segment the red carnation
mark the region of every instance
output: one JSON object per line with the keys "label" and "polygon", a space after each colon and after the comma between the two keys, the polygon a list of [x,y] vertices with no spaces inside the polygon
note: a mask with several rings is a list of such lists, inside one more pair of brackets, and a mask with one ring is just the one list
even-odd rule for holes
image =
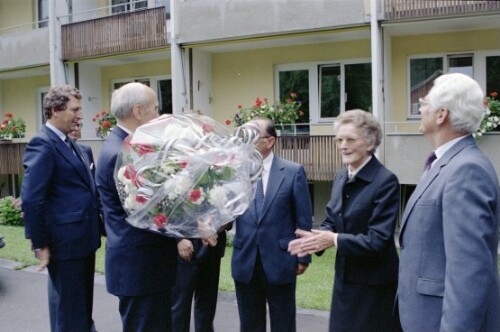
{"label": "red carnation", "polygon": [[148,200],[148,198],[146,196],[142,195],[137,195],[135,199],[137,203],[143,204],[147,202]]}
{"label": "red carnation", "polygon": [[138,144],[136,145],[137,149],[137,152],[139,156],[143,156],[142,155],[155,152],[155,151],[154,147],[150,144]]}
{"label": "red carnation", "polygon": [[205,123],[202,125],[202,129],[204,133],[208,133],[213,132],[214,129],[213,128],[211,125]]}
{"label": "red carnation", "polygon": [[188,163],[186,162],[188,161],[180,161],[179,163],[181,167],[182,168],[186,168]]}
{"label": "red carnation", "polygon": [[160,212],[160,213],[157,214],[153,219],[155,225],[158,229],[160,228],[164,228],[166,224],[168,221],[168,217],[164,214]]}
{"label": "red carnation", "polygon": [[199,189],[195,189],[190,192],[189,197],[188,199],[192,202],[197,202],[201,197],[201,190]]}

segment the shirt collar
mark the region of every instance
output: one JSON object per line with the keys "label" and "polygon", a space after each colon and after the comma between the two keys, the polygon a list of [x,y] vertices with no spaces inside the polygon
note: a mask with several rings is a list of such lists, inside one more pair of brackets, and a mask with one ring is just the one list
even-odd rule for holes
{"label": "shirt collar", "polygon": [[273,161],[274,155],[275,154],[271,151],[269,155],[263,160],[263,171],[267,173],[271,172],[270,171],[271,166]]}
{"label": "shirt collar", "polygon": [[358,174],[361,169],[372,159],[372,155],[370,155],[364,162],[361,166],[354,170],[353,171],[349,165],[348,168],[348,174],[349,178],[352,178]]}
{"label": "shirt collar", "polygon": [[468,135],[464,135],[456,138],[438,147],[435,151],[436,157],[437,157],[433,164],[440,158],[454,145],[467,136]]}
{"label": "shirt collar", "polygon": [[53,125],[49,122],[47,121],[45,125],[51,130],[64,142],[67,136],[63,132],[58,129]]}

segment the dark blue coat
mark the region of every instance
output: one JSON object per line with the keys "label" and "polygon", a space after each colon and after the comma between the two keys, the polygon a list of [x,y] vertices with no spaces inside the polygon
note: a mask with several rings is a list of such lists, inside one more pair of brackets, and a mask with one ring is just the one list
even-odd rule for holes
{"label": "dark blue coat", "polygon": [[102,148],[98,161],[96,172],[96,180],[102,204],[104,214],[107,240],[105,264],[106,283],[108,291],[112,294],[119,296],[138,296],[149,295],[170,289],[175,281],[177,254],[175,239],[136,228],[127,223],[125,219],[127,215],[122,206],[116,189],[113,175],[118,154],[122,146],[123,140],[127,137],[127,133],[119,127],[115,127],[107,138]]}

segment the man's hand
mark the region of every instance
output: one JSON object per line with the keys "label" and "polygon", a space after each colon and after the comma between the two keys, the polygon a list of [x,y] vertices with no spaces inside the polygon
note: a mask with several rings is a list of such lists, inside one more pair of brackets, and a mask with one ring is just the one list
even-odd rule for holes
{"label": "man's hand", "polygon": [[297,255],[298,257],[302,257],[322,251],[336,244],[337,234],[329,231],[319,230],[314,229],[309,232],[303,230],[297,229],[295,233],[299,238],[294,240],[289,243],[288,250],[292,255]]}
{"label": "man's hand", "polygon": [[201,239],[204,246],[205,245],[210,245],[208,246],[214,247],[216,246],[218,241],[218,237],[217,233],[215,233],[208,236],[209,237],[203,238]]}
{"label": "man's hand", "polygon": [[297,267],[296,274],[296,275],[300,275],[304,273],[308,267],[310,265],[306,263],[299,263]]}
{"label": "man's hand", "polygon": [[49,247],[46,247],[42,248],[34,249],[35,257],[35,258],[39,260],[39,266],[38,271],[42,271],[49,265],[50,259],[50,251]]}
{"label": "man's hand", "polygon": [[192,258],[194,251],[192,242],[188,239],[183,239],[177,243],[177,247],[179,255],[182,259],[188,262],[190,262]]}

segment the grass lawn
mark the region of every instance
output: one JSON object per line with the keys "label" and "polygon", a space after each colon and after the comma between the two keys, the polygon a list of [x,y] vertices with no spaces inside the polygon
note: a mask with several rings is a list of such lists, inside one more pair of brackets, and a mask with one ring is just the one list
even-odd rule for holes
{"label": "grass lawn", "polygon": [[[328,250],[322,257],[313,257],[313,262],[302,276],[298,276],[297,289],[297,307],[324,310],[329,310],[330,306],[333,278],[334,250]],[[0,226],[0,233],[4,235],[6,246],[0,250],[0,258],[18,261],[23,263],[23,267],[38,264],[34,256],[29,247],[29,243],[24,237],[24,228],[12,226]],[[224,257],[221,264],[221,271],[219,289],[225,291],[234,291],[234,284],[231,274],[230,266],[231,262],[232,247],[228,246]],[[101,238],[102,242],[101,248],[97,251],[96,260],[96,271],[104,273],[104,256],[105,238]]]}

